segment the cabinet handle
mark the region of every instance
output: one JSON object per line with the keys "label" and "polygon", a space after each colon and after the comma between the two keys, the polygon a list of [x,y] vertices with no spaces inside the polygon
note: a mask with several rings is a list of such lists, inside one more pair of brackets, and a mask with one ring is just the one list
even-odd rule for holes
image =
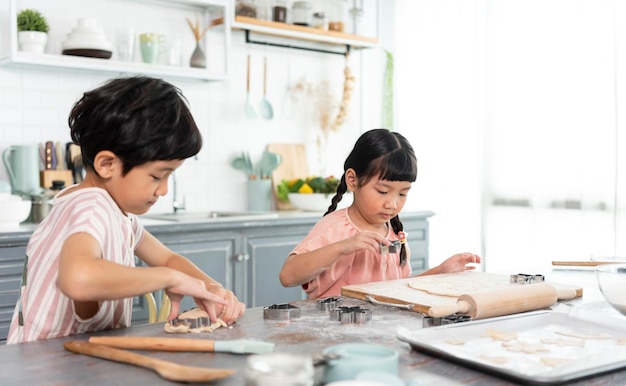
{"label": "cabinet handle", "polygon": [[235,260],[240,262],[243,261],[247,261],[251,258],[250,257],[247,253],[241,253],[243,254],[238,254],[235,256]]}

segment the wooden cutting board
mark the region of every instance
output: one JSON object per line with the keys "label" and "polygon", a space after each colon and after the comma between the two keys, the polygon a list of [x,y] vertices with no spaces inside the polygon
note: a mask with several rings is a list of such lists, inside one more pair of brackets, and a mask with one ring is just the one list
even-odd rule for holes
{"label": "wooden cutting board", "polygon": [[[472,271],[454,273],[422,276],[398,280],[367,283],[347,286],[342,287],[342,295],[368,301],[368,296],[378,302],[390,303],[396,305],[412,305],[412,310],[426,314],[431,307],[437,305],[456,303],[459,296],[463,294],[471,294],[482,291],[530,284],[510,284],[510,276],[506,275]],[[557,289],[575,289],[577,298],[582,296],[582,288],[564,284],[549,282]],[[418,287],[422,289],[415,289],[410,286]]]}
{"label": "wooden cutting board", "polygon": [[279,154],[282,156],[282,162],[272,174],[272,182],[275,202],[277,210],[292,210],[296,209],[293,205],[288,202],[283,202],[276,197],[276,187],[283,180],[289,180],[297,178],[306,178],[308,175],[308,165],[305,144],[268,144],[265,150]]}

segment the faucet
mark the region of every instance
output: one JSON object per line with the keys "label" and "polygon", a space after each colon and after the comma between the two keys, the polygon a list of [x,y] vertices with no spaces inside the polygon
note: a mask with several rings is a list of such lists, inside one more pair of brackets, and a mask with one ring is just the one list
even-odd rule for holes
{"label": "faucet", "polygon": [[173,195],[173,213],[176,213],[180,210],[184,210],[185,208],[185,198],[183,194],[182,198],[182,201],[179,200],[178,193],[179,195],[178,189],[178,185],[177,181],[176,172],[172,173]]}

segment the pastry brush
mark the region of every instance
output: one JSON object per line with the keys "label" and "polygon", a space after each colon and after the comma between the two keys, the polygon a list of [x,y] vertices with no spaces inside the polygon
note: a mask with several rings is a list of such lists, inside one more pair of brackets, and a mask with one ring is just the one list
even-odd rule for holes
{"label": "pastry brush", "polygon": [[159,337],[132,337],[124,336],[120,337],[100,336],[94,336],[89,338],[88,342],[118,348],[144,350],[167,351],[206,352],[225,352],[239,354],[259,354],[272,352],[274,348],[274,343],[248,339],[228,340],[215,340]]}

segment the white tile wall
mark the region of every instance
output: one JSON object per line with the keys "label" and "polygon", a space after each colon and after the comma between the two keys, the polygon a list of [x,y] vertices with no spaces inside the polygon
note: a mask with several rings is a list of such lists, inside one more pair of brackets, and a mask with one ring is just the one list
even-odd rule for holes
{"label": "white tile wall", "polygon": [[[330,81],[338,102],[343,88],[344,57],[340,56],[245,44],[242,32],[233,32],[228,79],[222,82],[183,81],[167,79],[181,88],[188,99],[194,116],[204,136],[204,147],[196,159],[187,160],[178,173],[186,199],[187,210],[246,210],[245,176],[230,166],[230,160],[243,150],[249,151],[254,161],[258,159],[267,143],[306,143],[310,173],[318,171],[314,123],[303,113],[305,108],[289,105],[287,89],[304,76],[310,82]],[[49,140],[65,142],[69,141],[67,116],[73,104],[83,93],[111,77],[107,74],[72,70],[56,70],[0,66],[0,149],[13,144],[23,144]],[[379,88],[382,83],[382,53],[374,49],[363,52],[352,51],[350,64],[357,81],[348,121],[338,133],[333,133],[327,153],[328,174],[341,175],[343,160],[362,131],[379,126]],[[256,106],[262,95],[262,65],[264,55],[268,57],[268,97],[274,107],[275,117],[272,121],[246,119],[244,115],[246,60],[248,54],[252,55],[252,68],[251,97]],[[53,6],[45,0],[29,0],[21,3],[45,9],[53,30],[57,30],[47,48],[48,52],[60,51],[60,43],[66,35],[58,29],[70,30],[76,19],[68,16],[67,6],[82,2],[67,0],[55,0]],[[98,23],[103,26],[119,22],[120,11],[113,15],[110,7],[97,10]],[[171,192],[152,211],[171,211]],[[90,16],[91,9],[85,8],[68,14]],[[0,170],[0,179],[9,179],[3,166]],[[184,39],[193,39],[186,29],[180,36]],[[210,62],[214,57],[210,51],[207,56]],[[217,62],[222,60],[216,52]]]}

